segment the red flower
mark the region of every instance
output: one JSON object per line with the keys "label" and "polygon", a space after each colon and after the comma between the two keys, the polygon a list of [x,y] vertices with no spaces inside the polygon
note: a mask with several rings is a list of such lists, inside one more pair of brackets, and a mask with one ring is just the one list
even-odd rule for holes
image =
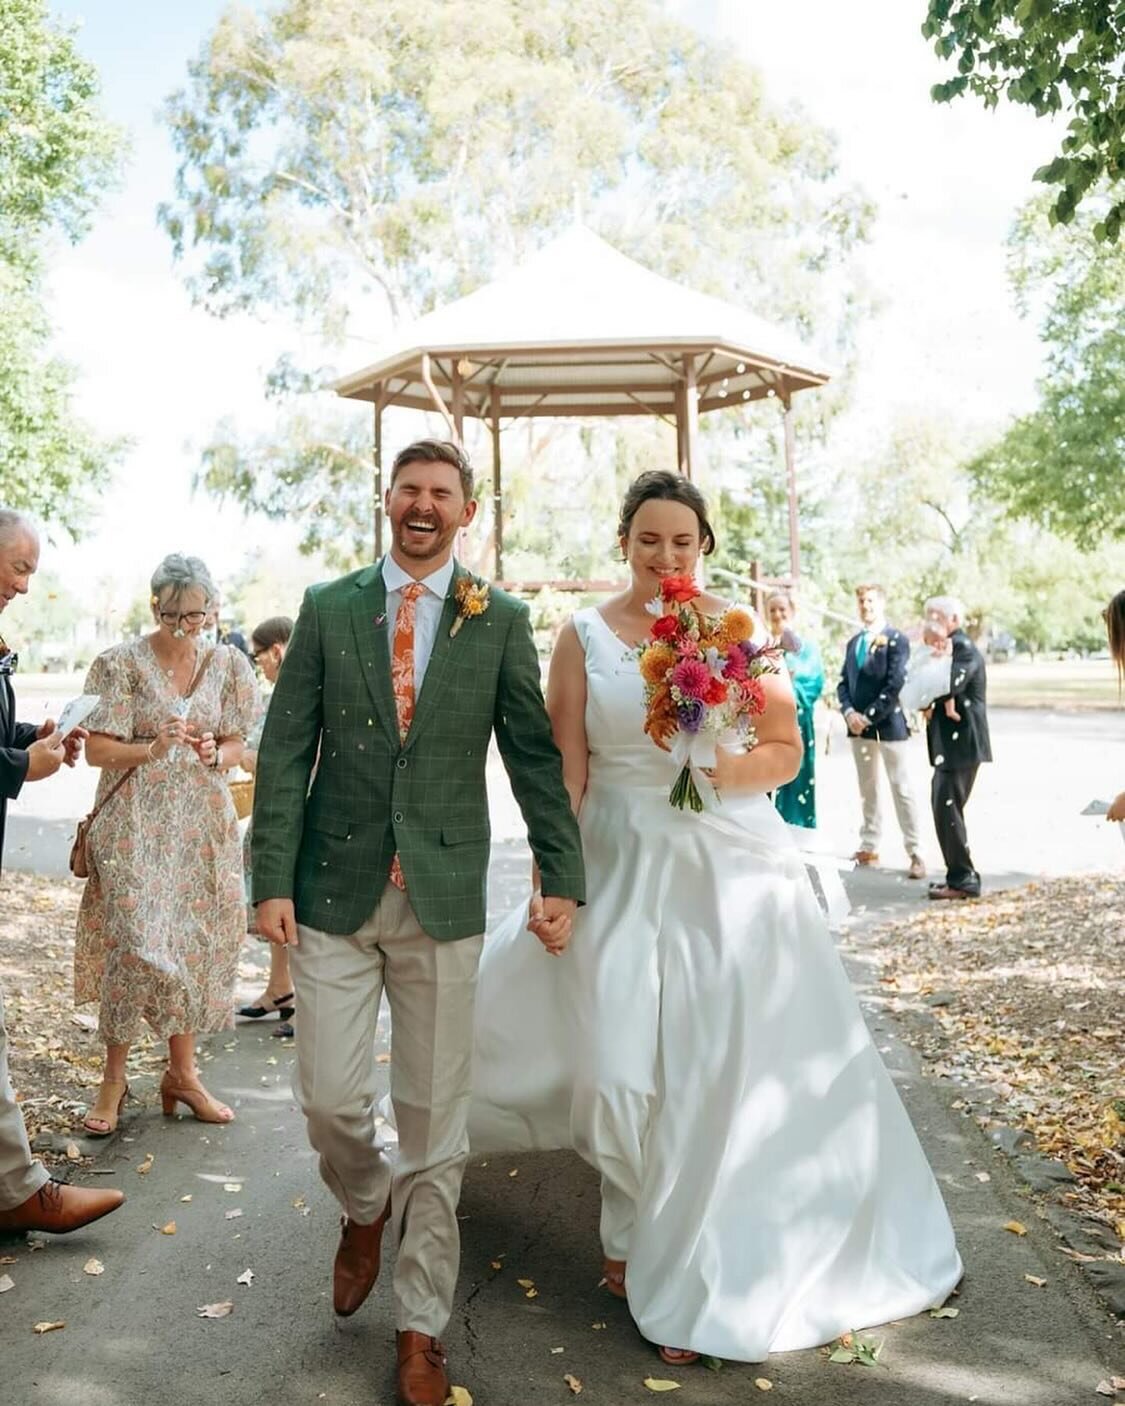
{"label": "red flower", "polygon": [[701,593],[699,588],[692,576],[683,575],[664,577],[661,583],[661,595],[665,603],[676,603],[685,604],[697,598]]}
{"label": "red flower", "polygon": [[661,640],[673,640],[679,629],[679,621],[675,615],[663,615],[656,620],[651,629],[651,634],[654,639]]}
{"label": "red flower", "polygon": [[705,700],[711,681],[710,673],[705,664],[695,659],[685,659],[675,666],[671,675],[671,683],[685,697]]}
{"label": "red flower", "polygon": [[727,701],[728,695],[728,685],[721,680],[712,677],[703,698],[704,702],[711,706],[721,705]]}
{"label": "red flower", "polygon": [[764,688],[759,679],[755,678],[748,678],[740,681],[740,687],[744,697],[749,705],[749,712],[759,714],[764,711],[766,701]]}

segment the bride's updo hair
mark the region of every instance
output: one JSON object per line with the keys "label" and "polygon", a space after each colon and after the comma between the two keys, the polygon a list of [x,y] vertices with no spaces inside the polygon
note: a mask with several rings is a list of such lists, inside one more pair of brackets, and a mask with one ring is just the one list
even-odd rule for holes
{"label": "bride's updo hair", "polygon": [[708,520],[706,502],[697,487],[680,473],[666,470],[650,470],[639,475],[628,488],[623,499],[618,526],[618,539],[628,539],[634,518],[643,503],[654,500],[674,501],[691,509],[698,519],[702,554],[709,555],[715,550],[716,542],[714,532]]}

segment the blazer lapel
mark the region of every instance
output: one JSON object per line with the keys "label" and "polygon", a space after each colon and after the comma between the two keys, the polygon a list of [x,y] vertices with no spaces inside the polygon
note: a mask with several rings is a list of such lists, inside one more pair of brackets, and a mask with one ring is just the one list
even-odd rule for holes
{"label": "blazer lapel", "polygon": [[456,613],[456,588],[458,581],[469,574],[457,563],[450,582],[433,647],[405,745],[406,749],[412,746],[435,708],[441,689],[446,663],[453,649],[462,646],[466,631],[460,631],[456,640],[450,636]]}
{"label": "blazer lapel", "polygon": [[399,746],[399,734],[391,680],[386,610],[386,590],[380,560],[360,574],[356,581],[356,590],[351,607],[351,618],[361,669],[380,722],[395,746]]}

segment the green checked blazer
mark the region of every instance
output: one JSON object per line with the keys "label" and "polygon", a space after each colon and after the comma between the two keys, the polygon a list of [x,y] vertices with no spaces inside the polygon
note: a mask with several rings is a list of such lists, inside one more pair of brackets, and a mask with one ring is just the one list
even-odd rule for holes
{"label": "green checked blazer", "polygon": [[456,565],[407,740],[400,745],[391,678],[385,587],[381,561],[343,578],[307,590],[269,708],[259,752],[252,830],[252,899],[293,898],[298,922],[332,933],[351,934],[373,913],[387,882],[393,857],[398,852],[412,906],[422,928],[436,940],[460,939],[484,931],[490,834],[486,781],[487,752],[493,731],[522,812],[546,895],[584,900],[582,849],[541,693],[539,667],[526,605],[494,588],[485,613],[465,620],[454,638],[450,632],[457,615],[454,587],[469,573]]}

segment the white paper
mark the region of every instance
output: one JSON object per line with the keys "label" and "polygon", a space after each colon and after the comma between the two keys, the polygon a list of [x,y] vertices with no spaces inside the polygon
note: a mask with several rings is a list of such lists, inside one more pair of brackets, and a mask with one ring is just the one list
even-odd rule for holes
{"label": "white paper", "polygon": [[952,651],[937,653],[928,646],[919,646],[913,653],[908,665],[907,677],[899,696],[900,706],[907,711],[920,711],[927,707],[937,698],[951,693]]}
{"label": "white paper", "polygon": [[1079,813],[1084,816],[1103,816],[1108,814],[1110,807],[1110,803],[1105,801],[1094,799]]}
{"label": "white paper", "polygon": [[57,729],[64,737],[75,728],[82,724],[90,715],[101,701],[100,695],[84,694],[77,698],[73,699],[66,704],[57,723]]}

